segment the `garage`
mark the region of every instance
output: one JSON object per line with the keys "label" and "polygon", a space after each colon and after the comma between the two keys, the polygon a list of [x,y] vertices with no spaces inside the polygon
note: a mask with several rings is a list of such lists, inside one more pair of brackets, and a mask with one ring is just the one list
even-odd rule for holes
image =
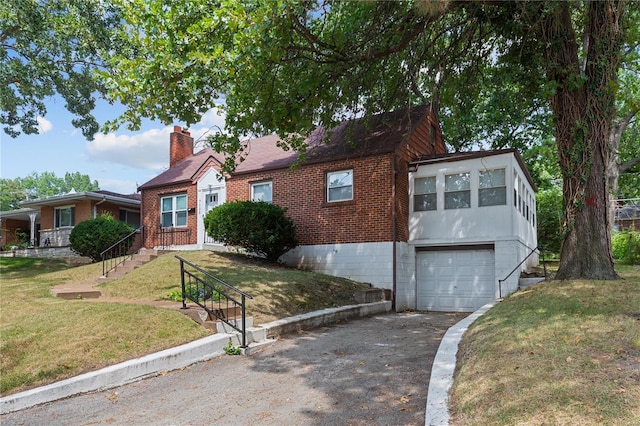
{"label": "garage", "polygon": [[417,286],[417,310],[460,312],[471,312],[487,303],[495,300],[495,252],[492,245],[485,246],[462,247],[458,249],[426,247],[417,249],[416,260]]}

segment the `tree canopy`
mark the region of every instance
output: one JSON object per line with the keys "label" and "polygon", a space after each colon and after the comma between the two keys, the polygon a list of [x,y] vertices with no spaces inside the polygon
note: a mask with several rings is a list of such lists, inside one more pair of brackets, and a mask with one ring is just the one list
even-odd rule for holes
{"label": "tree canopy", "polygon": [[121,24],[119,15],[111,3],[88,0],[16,0],[0,2],[0,122],[5,133],[14,137],[22,133],[29,134],[38,133],[38,117],[45,117],[47,112],[45,101],[58,93],[64,100],[66,109],[77,117],[71,123],[80,130],[89,141],[100,128],[93,114],[97,96],[104,92],[104,88],[92,72],[103,65],[103,59],[117,43],[112,30]]}
{"label": "tree canopy", "polygon": [[99,190],[99,185],[97,180],[92,181],[88,175],[84,175],[77,172],[71,173],[67,172],[64,177],[58,177],[52,172],[47,172],[37,173],[35,172],[28,176],[23,178],[8,179],[4,178],[0,178],[0,211],[4,211],[18,209],[21,201],[44,198],[67,193],[73,190],[77,192],[94,191]]}

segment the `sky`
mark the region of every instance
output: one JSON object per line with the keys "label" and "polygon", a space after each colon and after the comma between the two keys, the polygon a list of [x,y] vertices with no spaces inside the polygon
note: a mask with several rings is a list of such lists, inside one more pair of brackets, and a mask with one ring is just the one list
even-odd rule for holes
{"label": "sky", "polygon": [[[47,102],[47,113],[45,117],[39,117],[40,131],[39,135],[23,135],[13,138],[0,129],[0,177],[11,179],[26,177],[33,173],[53,172],[57,177],[64,177],[66,172],[88,175],[92,181],[97,180],[101,189],[123,194],[131,194],[136,192],[138,186],[149,180],[168,168],[169,160],[169,137],[174,125],[185,127],[185,123],[176,122],[167,126],[159,122],[145,121],[139,131],[131,132],[122,127],[118,132],[105,134],[97,133],[93,141],[87,141],[79,129],[74,128],[71,122],[74,116],[66,111],[63,99],[53,98]],[[192,125],[189,129],[196,142],[196,152],[203,147],[202,140],[203,136],[214,131],[213,125],[224,129],[224,117],[219,115],[216,110],[209,110],[198,124]],[[99,103],[94,113],[100,124],[117,117],[124,108],[103,103]]]}

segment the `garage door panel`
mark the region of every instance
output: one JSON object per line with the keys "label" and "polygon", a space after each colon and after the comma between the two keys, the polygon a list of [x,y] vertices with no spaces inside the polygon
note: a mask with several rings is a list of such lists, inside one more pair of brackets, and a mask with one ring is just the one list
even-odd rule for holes
{"label": "garage door panel", "polygon": [[494,300],[495,294],[494,251],[489,250],[447,251],[421,252],[417,254],[417,308],[423,310],[446,311],[472,311],[485,304]]}

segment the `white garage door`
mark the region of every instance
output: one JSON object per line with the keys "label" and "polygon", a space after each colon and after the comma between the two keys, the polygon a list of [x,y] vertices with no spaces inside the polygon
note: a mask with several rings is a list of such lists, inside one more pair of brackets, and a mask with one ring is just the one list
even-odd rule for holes
{"label": "white garage door", "polygon": [[423,251],[417,253],[417,309],[422,310],[453,312],[471,312],[495,299],[495,275],[494,250],[480,250]]}

